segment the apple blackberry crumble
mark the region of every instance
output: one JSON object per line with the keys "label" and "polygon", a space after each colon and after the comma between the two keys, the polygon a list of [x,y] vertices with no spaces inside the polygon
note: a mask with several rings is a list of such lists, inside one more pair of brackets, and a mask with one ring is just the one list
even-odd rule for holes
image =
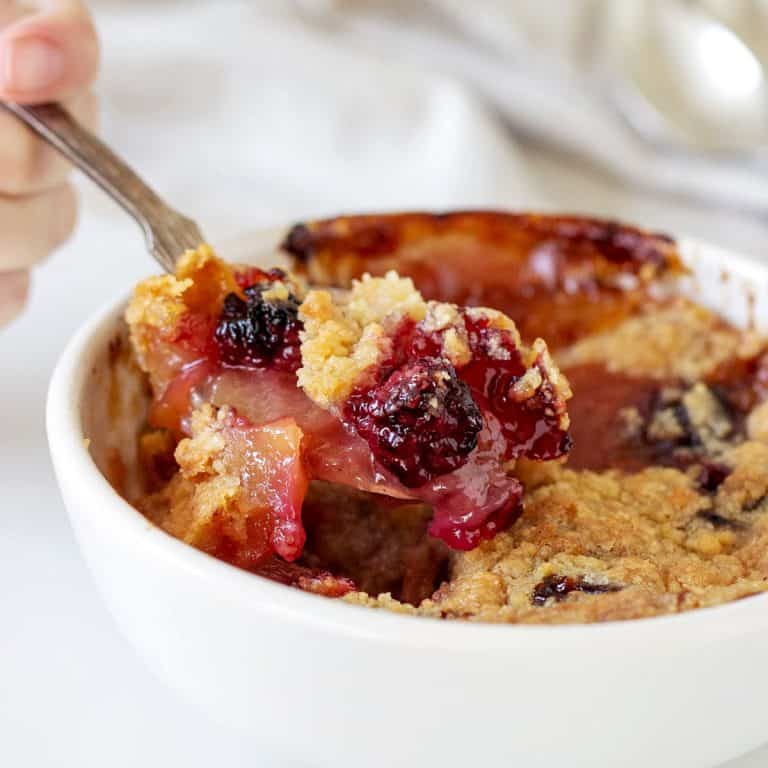
{"label": "apple blackberry crumble", "polygon": [[290,268],[269,270],[226,264],[204,246],[181,257],[175,273],[139,283],[126,313],[134,353],[149,382],[151,405],[140,443],[145,493],[132,503],[169,534],[237,566],[308,591],[358,604],[431,617],[518,623],[590,622],[668,614],[768,591],[768,346],[753,332],[739,330],[674,290],[685,271],[670,238],[592,219],[476,212],[349,217],[295,226],[283,244]]}

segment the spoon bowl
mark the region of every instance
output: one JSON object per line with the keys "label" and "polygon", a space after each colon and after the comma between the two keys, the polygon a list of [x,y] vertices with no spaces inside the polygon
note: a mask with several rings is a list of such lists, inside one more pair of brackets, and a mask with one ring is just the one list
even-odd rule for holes
{"label": "spoon bowl", "polygon": [[620,114],[637,133],[657,144],[703,152],[756,153],[768,149],[768,76],[759,58],[746,43],[727,26],[688,3],[651,1],[612,3],[605,33],[612,60],[622,82],[613,92]]}

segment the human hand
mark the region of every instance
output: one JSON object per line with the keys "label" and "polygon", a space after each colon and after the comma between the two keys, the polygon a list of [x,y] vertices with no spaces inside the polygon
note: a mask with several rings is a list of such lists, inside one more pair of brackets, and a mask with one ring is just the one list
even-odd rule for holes
{"label": "human hand", "polygon": [[[25,303],[29,286],[29,269],[71,235],[76,220],[76,200],[74,192],[67,180],[69,166],[57,153],[38,139],[12,115],[0,111],[0,327],[17,315]],[[39,0],[23,3],[12,0],[0,0],[0,99],[24,103],[61,102],[86,126],[94,127],[96,119],[96,101],[89,89],[98,69],[98,43],[93,25],[84,4],[78,0]]]}

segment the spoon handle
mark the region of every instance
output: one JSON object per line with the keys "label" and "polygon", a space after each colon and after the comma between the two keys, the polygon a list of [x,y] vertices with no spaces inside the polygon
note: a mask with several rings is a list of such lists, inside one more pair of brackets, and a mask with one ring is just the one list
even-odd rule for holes
{"label": "spoon handle", "polygon": [[78,123],[63,107],[54,103],[30,106],[0,101],[0,106],[12,113],[89,177],[135,219],[142,229],[149,251],[165,270],[172,272],[177,258],[187,249],[198,247],[204,239],[196,223],[172,209],[122,160],[104,143]]}

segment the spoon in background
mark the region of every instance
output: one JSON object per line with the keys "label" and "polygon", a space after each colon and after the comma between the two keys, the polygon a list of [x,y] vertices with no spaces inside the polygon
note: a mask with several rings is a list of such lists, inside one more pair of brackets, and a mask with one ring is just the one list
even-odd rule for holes
{"label": "spoon in background", "polygon": [[84,128],[59,104],[26,106],[0,101],[0,106],[20,119],[40,137],[62,154],[75,166],[87,175],[127,212],[134,218],[143,231],[148,251],[166,271],[173,272],[177,258],[187,250],[198,248],[205,240],[197,224],[172,208],[155,193],[133,170],[99,139]]}
{"label": "spoon in background", "polygon": [[[768,152],[768,76],[759,57],[740,35],[699,2],[685,0],[583,0],[569,17],[571,27],[560,36],[572,40],[549,49],[538,45],[537,28],[525,12],[516,14],[514,4],[489,3],[485,13],[478,14],[476,5],[457,0],[433,0],[418,4],[380,0],[349,3],[338,0],[293,0],[298,16],[317,30],[365,45],[379,45],[382,52],[398,47],[405,56],[414,55],[420,67],[424,50],[430,52],[432,64],[439,55],[439,68],[462,78],[500,108],[500,114],[512,114],[511,125],[535,137],[518,104],[508,109],[509,93],[525,94],[531,87],[545,95],[543,102],[586,97],[607,106],[636,137],[656,147],[715,160],[750,161],[762,151]],[[730,8],[738,0],[719,0]]]}
{"label": "spoon in background", "polygon": [[604,49],[603,71],[612,73],[612,95],[619,113],[636,133],[655,144],[688,151],[728,155],[746,160],[768,153],[768,75],[759,57],[734,31],[693,3],[682,0],[637,0],[605,4],[600,36]]}

